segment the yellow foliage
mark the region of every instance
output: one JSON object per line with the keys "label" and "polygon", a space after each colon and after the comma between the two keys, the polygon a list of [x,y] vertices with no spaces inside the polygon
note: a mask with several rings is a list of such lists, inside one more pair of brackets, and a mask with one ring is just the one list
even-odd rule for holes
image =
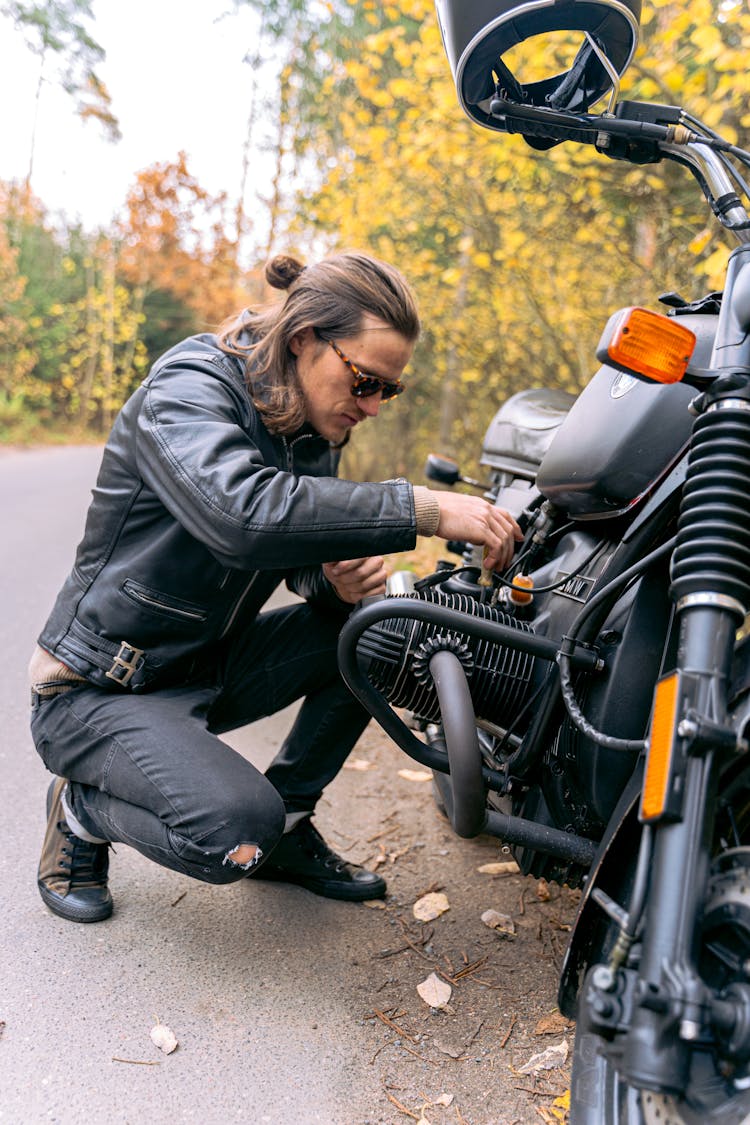
{"label": "yellow foliage", "polygon": [[[399,4],[367,7],[369,33],[352,43],[343,63],[330,74],[326,97],[335,102],[337,85],[345,81],[356,86],[356,110],[347,85],[346,110],[338,116],[335,146],[323,127],[310,143],[324,155],[330,169],[319,191],[305,196],[299,230],[307,223],[338,246],[364,246],[401,265],[415,286],[426,326],[415,360],[413,413],[399,404],[399,421],[388,422],[404,447],[435,442],[436,415],[424,410],[424,403],[454,402],[449,442],[457,447],[469,433],[474,443],[502,398],[523,386],[544,384],[579,389],[595,370],[594,348],[606,317],[618,306],[633,303],[655,305],[658,293],[672,287],[692,297],[720,283],[726,257],[722,234],[707,226],[698,191],[683,171],[660,165],[637,169],[605,159],[588,146],[564,145],[544,153],[531,150],[520,137],[494,134],[472,124],[460,112],[432,5],[423,0]],[[725,24],[719,17],[719,0],[652,0],[644,6],[642,42],[621,96],[680,103],[740,144],[748,142],[750,21],[745,5],[738,4]],[[530,45],[529,66],[544,69],[550,60]]]}

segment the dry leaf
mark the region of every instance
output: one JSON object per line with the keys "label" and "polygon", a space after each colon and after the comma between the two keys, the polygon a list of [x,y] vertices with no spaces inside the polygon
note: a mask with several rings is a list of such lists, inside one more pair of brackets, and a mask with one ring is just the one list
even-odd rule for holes
{"label": "dry leaf", "polygon": [[167,1025],[158,1022],[151,1030],[150,1036],[153,1043],[166,1054],[172,1053],[178,1047],[178,1042],[173,1032]]}
{"label": "dry leaf", "polygon": [[442,1094],[431,1103],[434,1105],[438,1105],[448,1107],[454,1102],[454,1095],[446,1093]]}
{"label": "dry leaf", "polygon": [[481,921],[487,926],[502,935],[507,936],[515,936],[515,926],[513,920],[509,915],[503,914],[491,909],[484,912],[481,916]]}
{"label": "dry leaf", "polygon": [[563,1040],[561,1043],[542,1052],[534,1055],[516,1072],[521,1075],[538,1073],[543,1070],[559,1068],[564,1066],[568,1058],[569,1050],[567,1040]]}
{"label": "dry leaf", "polygon": [[370,900],[364,902],[363,905],[371,909],[384,910],[386,909],[386,904],[379,900]]}
{"label": "dry leaf", "polygon": [[358,771],[365,771],[376,768],[374,764],[368,760],[359,758],[349,758],[344,764],[343,768]]}
{"label": "dry leaf", "polygon": [[479,873],[495,875],[498,874],[517,874],[520,870],[517,863],[512,861],[494,862],[481,865],[477,869]]}
{"label": "dry leaf", "polygon": [[420,782],[431,781],[433,776],[431,772],[414,770],[406,768],[398,770],[398,776],[409,781]]}
{"label": "dry leaf", "polygon": [[542,878],[538,881],[536,889],[536,894],[539,901],[545,902],[550,900],[551,894],[549,887],[545,879]]}
{"label": "dry leaf", "polygon": [[425,922],[433,920],[450,909],[450,905],[446,895],[440,892],[430,892],[416,901],[413,906],[413,916],[419,921]]}
{"label": "dry leaf", "polygon": [[549,1034],[558,1034],[568,1030],[573,1026],[573,1022],[564,1017],[559,1011],[555,1011],[546,1016],[542,1017],[538,1022],[534,1030],[534,1035],[539,1036]]}
{"label": "dry leaf", "polygon": [[417,986],[417,992],[426,1004],[433,1008],[443,1009],[447,1006],[452,994],[452,987],[434,973],[433,973]]}

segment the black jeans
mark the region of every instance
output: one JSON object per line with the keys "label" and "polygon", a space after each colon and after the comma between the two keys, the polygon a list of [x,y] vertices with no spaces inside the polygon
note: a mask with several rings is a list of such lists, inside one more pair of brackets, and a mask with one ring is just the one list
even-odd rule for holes
{"label": "black jeans", "polygon": [[[339,677],[335,651],[342,620],[304,604],[261,614],[233,640],[199,682],[141,694],[116,694],[85,685],[43,700],[32,713],[32,732],[37,749],[49,771],[69,779],[73,810],[85,829],[112,842],[124,842],[164,866],[210,883],[229,883],[247,874],[228,857],[240,845],[253,844],[267,857],[283,832],[286,812],[313,810],[324,787],[337,774],[370,718]],[[273,713],[304,696],[304,701],[290,732],[265,776],[216,736]]]}

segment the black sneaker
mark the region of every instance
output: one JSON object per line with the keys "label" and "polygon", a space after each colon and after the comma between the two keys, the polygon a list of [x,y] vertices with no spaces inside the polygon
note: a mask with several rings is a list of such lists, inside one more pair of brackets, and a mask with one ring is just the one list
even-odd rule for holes
{"label": "black sneaker", "polygon": [[38,887],[43,901],[54,913],[68,920],[79,922],[97,922],[109,917],[113,910],[113,901],[107,885],[109,843],[90,843],[75,835],[68,826],[62,801],[62,796],[67,784],[65,778],[55,778],[50,785],[47,796],[48,823],[38,871]]}
{"label": "black sneaker", "polygon": [[342,858],[328,846],[309,818],[305,817],[289,832],[284,835],[267,860],[250,877],[294,883],[324,897],[352,901],[361,901],[383,897],[386,892],[386,883],[380,876]]}

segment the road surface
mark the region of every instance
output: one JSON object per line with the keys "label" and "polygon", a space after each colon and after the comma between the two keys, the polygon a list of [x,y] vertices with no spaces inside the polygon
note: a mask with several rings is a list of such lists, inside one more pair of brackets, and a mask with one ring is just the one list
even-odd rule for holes
{"label": "road surface", "polygon": [[[420,771],[371,723],[348,765],[326,793],[317,821],[329,841],[347,857],[376,866],[389,880],[389,897],[377,906],[328,901],[291,886],[245,881],[227,888],[203,885],[153,865],[123,845],[111,860],[114,917],[97,925],[72,925],[46,911],[35,885],[48,778],[28,735],[27,663],[35,638],[72,560],[99,459],[96,447],[0,450],[0,562],[5,607],[0,622],[2,736],[0,745],[3,809],[0,1026],[0,1122],[122,1125],[244,1122],[248,1125],[375,1125],[414,1121],[484,1125],[538,1122],[567,1087],[566,1069],[517,1074],[534,1053],[573,1040],[554,1011],[556,971],[575,904],[572,893],[513,875],[488,875],[477,868],[504,857],[497,840],[457,841],[430,798],[430,783],[399,772]],[[262,769],[268,763],[291,718],[282,713],[227,738]],[[415,988],[432,973],[453,983],[449,1008],[434,1011],[419,996]],[[427,925],[414,920],[412,903],[431,889],[445,893],[451,909]],[[503,938],[480,922],[489,907],[514,917],[515,938]],[[149,1032],[158,1020],[172,1028],[180,1046],[167,1056],[154,1047]]]}

